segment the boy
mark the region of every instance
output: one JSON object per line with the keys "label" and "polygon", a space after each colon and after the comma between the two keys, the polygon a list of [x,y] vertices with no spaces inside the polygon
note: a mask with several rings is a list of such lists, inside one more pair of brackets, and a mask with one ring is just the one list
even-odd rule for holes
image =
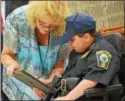
{"label": "boy", "polygon": [[[119,71],[120,67],[120,63],[118,55],[120,55],[119,54],[111,44],[107,41],[102,39],[100,34],[98,33],[96,33],[96,23],[92,16],[91,16],[88,14],[83,13],[79,13],[71,16],[66,19],[66,27],[64,36],[63,36],[59,39],[57,43],[59,44],[63,44],[67,42],[68,42],[71,48],[76,51],[76,52],[81,54],[69,61],[69,64],[64,73],[63,78],[64,82],[68,78],[76,77],[80,79],[80,82],[64,96],[56,98],[55,100],[66,100],[87,101],[85,97],[84,96],[84,91],[89,88],[95,87],[112,85],[118,83],[117,72]],[[62,89],[61,93],[65,93],[66,90],[67,92],[66,86],[67,88],[70,84],[69,85],[67,80],[65,83],[66,84],[65,90]],[[60,85],[61,87],[64,85]]]}

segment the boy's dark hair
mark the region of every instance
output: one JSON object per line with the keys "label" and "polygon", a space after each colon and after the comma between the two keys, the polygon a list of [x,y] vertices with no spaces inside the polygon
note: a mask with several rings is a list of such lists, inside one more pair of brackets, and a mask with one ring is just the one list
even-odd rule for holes
{"label": "boy's dark hair", "polygon": [[[96,35],[96,29],[93,29],[88,31],[85,33],[89,33],[94,39]],[[84,36],[85,32],[84,34],[76,34],[80,37]]]}

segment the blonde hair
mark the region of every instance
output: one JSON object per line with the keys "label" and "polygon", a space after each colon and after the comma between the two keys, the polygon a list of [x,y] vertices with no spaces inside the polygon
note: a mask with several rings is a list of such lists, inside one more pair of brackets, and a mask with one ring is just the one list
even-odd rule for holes
{"label": "blonde hair", "polygon": [[[42,19],[42,17],[46,15],[50,16],[55,19],[56,19],[56,20],[59,24],[59,26],[56,30],[55,28],[55,33],[58,35],[64,34],[63,33],[65,29],[65,19],[68,15],[69,17],[69,10],[68,3],[65,1],[57,1],[59,2],[55,1],[30,1],[28,5],[27,16],[26,14],[28,22],[28,23],[31,27],[32,28],[36,28],[36,26],[35,19],[38,18]],[[59,5],[57,4],[58,2],[59,4]]]}

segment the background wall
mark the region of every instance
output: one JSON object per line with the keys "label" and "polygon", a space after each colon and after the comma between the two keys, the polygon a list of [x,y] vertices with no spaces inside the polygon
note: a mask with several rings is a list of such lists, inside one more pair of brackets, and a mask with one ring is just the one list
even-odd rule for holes
{"label": "background wall", "polygon": [[5,1],[1,1],[0,4],[0,14],[2,14],[3,22],[4,24],[5,20]]}
{"label": "background wall", "polygon": [[89,14],[93,15],[97,22],[96,21],[97,25],[97,30],[101,28],[105,28],[119,25],[124,24],[124,1],[67,1],[69,2],[70,10],[72,14],[78,12],[82,12],[91,13]]}
{"label": "background wall", "polygon": [[[94,16],[94,17],[96,20],[97,26],[97,30],[101,28],[108,27],[116,26],[119,25],[124,24],[124,1],[67,1],[69,2],[70,10],[70,11],[72,14],[78,12],[84,12],[89,13]],[[4,8],[3,10],[5,4],[3,3],[3,7],[2,7],[1,7],[3,12],[1,12],[5,14],[4,11]],[[5,2],[3,1],[1,2]]]}

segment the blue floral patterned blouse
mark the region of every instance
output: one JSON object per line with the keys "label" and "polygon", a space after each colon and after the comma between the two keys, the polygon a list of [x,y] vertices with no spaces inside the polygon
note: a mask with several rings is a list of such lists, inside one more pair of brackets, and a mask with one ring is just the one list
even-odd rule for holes
{"label": "blue floral patterned blouse", "polygon": [[[49,74],[53,68],[59,56],[59,50],[63,50],[64,51],[66,49],[59,47],[61,46],[55,46],[51,44],[55,42],[54,41],[56,37],[53,36],[55,35],[51,33],[50,40],[50,44],[52,45],[46,46],[39,46],[36,39],[35,35],[35,31],[28,26],[26,17],[27,5],[24,6],[20,7],[15,10],[7,17],[3,34],[4,38],[4,44],[6,44],[9,49],[15,53],[17,53],[16,55],[16,59],[20,65],[22,69],[29,73],[36,78],[40,76],[43,76],[47,78]],[[7,76],[6,73],[6,68],[7,67],[3,66],[3,89],[4,93],[7,95],[10,100],[40,100],[40,98],[36,96],[33,90],[29,87],[15,78],[11,76]],[[61,56],[64,56],[63,52],[62,51]],[[66,52],[65,55],[66,57]]]}

